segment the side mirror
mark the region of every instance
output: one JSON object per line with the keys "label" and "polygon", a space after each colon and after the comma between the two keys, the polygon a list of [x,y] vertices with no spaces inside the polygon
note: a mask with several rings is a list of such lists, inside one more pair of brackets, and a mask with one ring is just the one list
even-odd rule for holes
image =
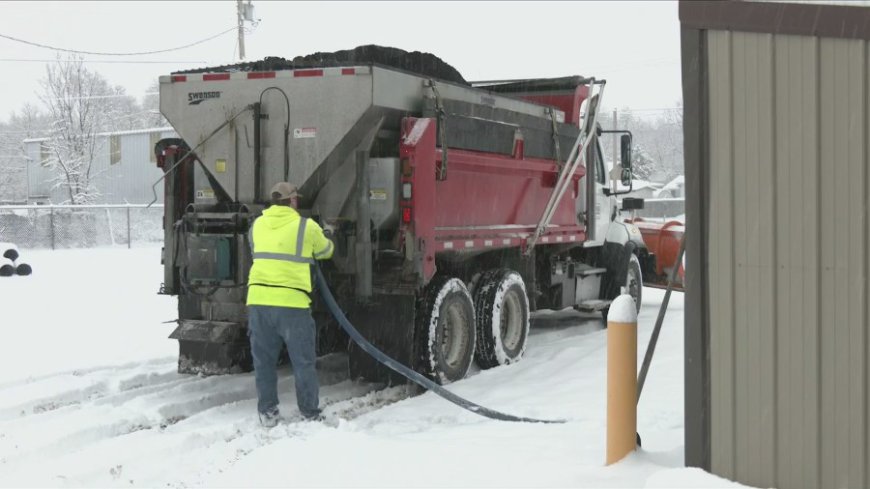
{"label": "side mirror", "polygon": [[631,135],[627,134],[623,134],[620,139],[621,161],[622,167],[630,169],[632,164],[632,140]]}
{"label": "side mirror", "polygon": [[632,175],[632,162],[631,135],[627,134],[623,134],[620,139],[621,166],[623,167],[621,178],[622,185],[627,186],[631,185]]}
{"label": "side mirror", "polygon": [[621,183],[622,185],[627,187],[631,185],[632,181],[632,176],[631,169],[629,168],[623,168],[621,174]]}

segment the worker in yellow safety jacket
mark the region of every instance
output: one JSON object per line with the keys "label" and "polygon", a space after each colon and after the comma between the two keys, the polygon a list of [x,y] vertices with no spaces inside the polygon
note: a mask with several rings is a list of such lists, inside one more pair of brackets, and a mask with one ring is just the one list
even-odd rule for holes
{"label": "worker in yellow safety jacket", "polygon": [[249,274],[247,302],[248,310],[248,330],[255,373],[260,423],[266,427],[273,427],[280,421],[277,391],[277,365],[282,346],[286,345],[292,363],[295,379],[297,403],[302,416],[307,419],[320,419],[318,379],[315,366],[316,354],[316,326],[310,311],[311,277],[311,267],[315,259],[330,259],[333,253],[332,230],[328,225],[325,232],[315,221],[301,216],[297,211],[299,194],[295,185],[281,181],[271,189],[272,204],[255,221],[249,234],[253,255],[253,264]]}

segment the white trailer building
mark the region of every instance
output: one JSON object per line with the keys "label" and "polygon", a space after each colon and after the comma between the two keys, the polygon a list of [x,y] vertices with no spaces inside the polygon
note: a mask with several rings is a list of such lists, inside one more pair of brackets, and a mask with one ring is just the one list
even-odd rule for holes
{"label": "white trailer building", "polygon": [[[97,156],[91,169],[92,181],[99,195],[94,204],[147,204],[153,200],[152,186],[164,173],[157,167],[153,149],[156,142],[164,138],[178,136],[171,128],[152,128],[147,129],[99,134]],[[24,140],[29,161],[27,165],[27,203],[50,204],[59,204],[68,202],[69,196],[65,189],[54,184],[56,173],[48,164],[50,157],[46,143],[48,138]],[[163,197],[162,187],[157,186],[157,203],[162,203]]]}

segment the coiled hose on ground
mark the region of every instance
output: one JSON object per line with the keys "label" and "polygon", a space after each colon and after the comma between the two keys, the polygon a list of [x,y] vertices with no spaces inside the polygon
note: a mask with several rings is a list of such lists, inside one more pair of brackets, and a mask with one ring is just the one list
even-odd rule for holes
{"label": "coiled hose on ground", "polygon": [[349,321],[346,317],[333,296],[319,267],[315,265],[315,274],[317,287],[328,308],[340,325],[357,345],[379,362],[401,375],[460,407],[482,416],[503,421],[537,423],[565,423],[565,420],[544,420],[511,415],[490,409],[467,400],[449,391],[442,386],[384,354],[364,338]]}

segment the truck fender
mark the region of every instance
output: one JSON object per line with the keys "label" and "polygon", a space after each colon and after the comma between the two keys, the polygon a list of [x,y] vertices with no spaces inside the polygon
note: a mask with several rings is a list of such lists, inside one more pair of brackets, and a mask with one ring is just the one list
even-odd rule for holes
{"label": "truck fender", "polygon": [[647,249],[639,228],[633,224],[617,221],[611,221],[605,235],[605,242],[610,242],[617,243],[624,246],[629,242],[633,243],[638,247],[642,249]]}
{"label": "truck fender", "polygon": [[626,281],[628,270],[628,265],[632,255],[637,255],[642,264],[649,253],[639,230],[634,224],[612,221],[608,227],[601,253],[601,266],[607,269],[601,284],[600,298],[606,300],[615,299],[621,292],[620,288]]}

